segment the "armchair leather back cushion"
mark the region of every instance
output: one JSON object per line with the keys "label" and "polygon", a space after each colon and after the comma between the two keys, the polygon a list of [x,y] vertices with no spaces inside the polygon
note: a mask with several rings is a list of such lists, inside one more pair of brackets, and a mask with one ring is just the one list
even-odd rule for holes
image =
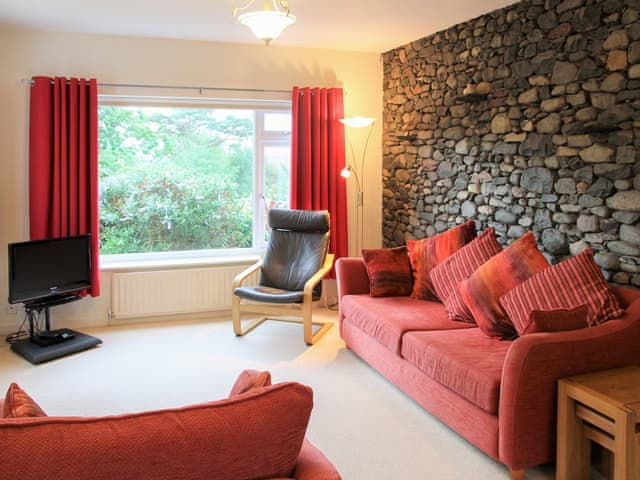
{"label": "armchair leather back cushion", "polygon": [[318,271],[324,262],[329,247],[329,214],[325,211],[313,211],[272,209],[269,213],[269,223],[272,230],[263,262],[260,281],[260,285],[292,291],[301,291],[309,278]]}
{"label": "armchair leather back cushion", "polygon": [[132,480],[136,479],[173,480],[180,478],[196,480],[260,479],[291,476],[301,448],[313,403],[313,394],[309,387],[293,382],[281,383],[228,399],[180,408],[106,417],[49,417],[0,420],[0,438],[4,439],[0,454],[0,479],[40,480],[46,478],[84,480]]}

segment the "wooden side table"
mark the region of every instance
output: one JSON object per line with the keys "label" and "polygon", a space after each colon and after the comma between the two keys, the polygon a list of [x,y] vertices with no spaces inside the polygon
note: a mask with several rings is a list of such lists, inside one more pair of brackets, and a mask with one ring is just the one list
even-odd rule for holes
{"label": "wooden side table", "polygon": [[640,480],[640,366],[631,366],[622,368],[582,375],[560,380],[558,395],[557,456],[557,480],[588,480],[590,476],[590,441],[596,442],[613,453],[613,480]]}

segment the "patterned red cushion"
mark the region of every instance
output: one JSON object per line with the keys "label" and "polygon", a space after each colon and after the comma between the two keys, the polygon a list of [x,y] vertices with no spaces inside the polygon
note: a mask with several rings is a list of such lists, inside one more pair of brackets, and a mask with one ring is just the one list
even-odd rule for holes
{"label": "patterned red cushion", "polygon": [[2,418],[47,417],[46,413],[41,408],[30,396],[15,383],[12,383],[9,387],[4,400],[2,411]]}
{"label": "patterned red cushion", "polygon": [[587,320],[588,310],[587,305],[581,305],[572,309],[536,310],[532,311],[529,318],[529,324],[521,334],[522,335],[539,332],[553,332],[574,330],[588,327]]}
{"label": "patterned red cushion", "polygon": [[271,376],[269,371],[261,371],[247,369],[241,372],[233,386],[228,396],[231,397],[245,393],[271,385]]}
{"label": "patterned red cushion", "polygon": [[463,224],[452,228],[447,231],[435,236],[419,240],[409,240],[407,243],[411,265],[413,272],[413,286],[411,297],[419,299],[437,299],[431,282],[430,275],[432,269],[462,247],[474,239],[476,235],[475,221],[468,221]]}
{"label": "patterned red cushion", "polygon": [[479,267],[502,249],[495,237],[495,230],[492,226],[486,230],[479,236],[456,252],[432,270],[431,277],[435,292],[444,305],[451,319],[473,323],[473,316],[463,301],[457,288],[459,282],[469,277]]}
{"label": "patterned red cushion", "polygon": [[528,328],[531,311],[536,310],[548,310],[560,308],[574,308],[581,305],[586,304],[588,309],[587,324],[592,326],[623,315],[623,311],[599,268],[593,259],[593,252],[589,248],[576,256],[561,262],[539,273],[504,295],[499,301],[511,319],[519,334]]}
{"label": "patterned red cushion", "polygon": [[399,247],[382,249],[366,249],[362,250],[362,254],[367,270],[370,282],[370,295],[375,297],[388,296],[405,296],[411,294],[412,284],[412,277],[407,248],[404,246]]}
{"label": "patterned red cushion", "polygon": [[467,279],[457,285],[464,302],[472,313],[475,321],[484,333],[490,336],[508,339],[516,337],[516,331],[508,316],[499,303],[500,297],[516,286],[540,271],[548,267],[548,262],[536,246],[535,239],[532,233],[528,232],[505,249],[491,258],[481,266]]}

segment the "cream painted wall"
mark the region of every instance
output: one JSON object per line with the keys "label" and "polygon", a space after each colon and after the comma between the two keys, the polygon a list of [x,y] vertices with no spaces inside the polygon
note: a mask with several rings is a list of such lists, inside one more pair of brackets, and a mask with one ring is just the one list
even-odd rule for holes
{"label": "cream painted wall", "polygon": [[[16,316],[7,313],[8,295],[6,245],[11,242],[28,239],[28,88],[20,80],[36,75],[49,75],[93,77],[104,83],[151,84],[270,89],[290,89],[293,85],[329,87],[340,86],[345,90],[345,115],[373,116],[377,119],[368,149],[364,213],[365,219],[365,247],[381,246],[381,154],[382,68],[379,54],[281,47],[276,43],[272,46],[212,43],[208,42],[47,32],[0,25],[0,96],[2,108],[0,115],[0,240],[3,250],[0,255],[0,334],[16,330],[23,317],[21,312]],[[107,325],[110,302],[110,272],[102,272],[102,296],[52,309],[53,320],[59,326]],[[355,192],[350,181],[350,201],[349,222],[351,232],[355,230]],[[350,253],[355,254],[355,236],[351,234]]]}

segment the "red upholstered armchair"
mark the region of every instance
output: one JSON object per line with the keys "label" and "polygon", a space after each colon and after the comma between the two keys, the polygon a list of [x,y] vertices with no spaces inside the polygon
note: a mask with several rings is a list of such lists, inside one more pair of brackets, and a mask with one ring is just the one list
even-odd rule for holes
{"label": "red upholstered armchair", "polygon": [[256,388],[224,400],[170,409],[104,417],[29,417],[0,419],[0,478],[30,480],[130,480],[137,479],[172,480],[179,479],[202,480],[264,479],[340,480],[340,475],[322,453],[304,438],[313,403],[313,394],[309,387],[293,382],[287,382],[260,388]]}

